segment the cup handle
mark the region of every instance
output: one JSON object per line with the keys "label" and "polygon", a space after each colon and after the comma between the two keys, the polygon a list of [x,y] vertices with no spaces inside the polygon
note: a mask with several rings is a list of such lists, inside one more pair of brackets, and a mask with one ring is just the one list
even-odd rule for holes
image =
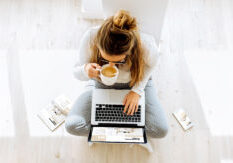
{"label": "cup handle", "polygon": [[[95,69],[100,72],[102,70],[97,68]],[[100,73],[99,76],[100,78]]]}

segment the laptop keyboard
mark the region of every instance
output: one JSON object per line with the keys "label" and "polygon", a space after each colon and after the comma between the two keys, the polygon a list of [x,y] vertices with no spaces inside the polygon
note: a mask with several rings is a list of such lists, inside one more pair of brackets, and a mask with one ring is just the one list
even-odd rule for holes
{"label": "laptop keyboard", "polygon": [[124,108],[124,106],[123,105],[119,105],[101,104],[96,104],[96,113],[95,120],[98,121],[105,121],[122,122],[141,122],[141,108],[140,104],[138,107],[138,111],[133,114],[132,116],[127,114],[123,112]]}

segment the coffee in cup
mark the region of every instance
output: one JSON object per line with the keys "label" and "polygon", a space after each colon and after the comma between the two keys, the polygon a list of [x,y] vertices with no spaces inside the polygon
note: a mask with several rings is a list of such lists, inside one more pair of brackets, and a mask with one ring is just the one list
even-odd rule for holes
{"label": "coffee in cup", "polygon": [[116,75],[117,71],[114,67],[107,66],[106,68],[105,66],[104,70],[103,68],[101,72],[104,76],[109,77],[114,77]]}
{"label": "coffee in cup", "polygon": [[114,84],[117,80],[119,72],[118,68],[115,66],[111,66],[108,64],[107,64],[103,66],[100,71],[100,76],[101,80],[103,83],[104,84],[109,86]]}

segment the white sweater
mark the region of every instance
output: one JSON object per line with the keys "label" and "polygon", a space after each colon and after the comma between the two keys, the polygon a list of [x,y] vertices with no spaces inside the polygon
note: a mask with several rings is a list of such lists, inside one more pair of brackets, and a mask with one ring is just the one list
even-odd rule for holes
{"label": "white sweater", "polygon": [[[145,63],[145,72],[143,80],[140,81],[138,85],[133,86],[131,90],[135,92],[140,95],[141,95],[156,65],[158,58],[158,48],[155,42],[155,40],[153,36],[148,34],[142,33],[140,33],[140,35],[141,41],[145,51],[144,57]],[[87,74],[84,69],[84,65],[89,62],[91,55],[91,53],[90,44],[97,32],[99,28],[99,26],[97,27],[93,27],[86,31],[80,42],[80,44],[77,57],[77,62],[75,63],[74,70],[74,76],[78,79],[84,81],[89,80],[89,78]],[[131,78],[130,69],[128,65],[124,64],[125,65],[119,65],[119,75],[116,83],[127,83],[131,81]]]}

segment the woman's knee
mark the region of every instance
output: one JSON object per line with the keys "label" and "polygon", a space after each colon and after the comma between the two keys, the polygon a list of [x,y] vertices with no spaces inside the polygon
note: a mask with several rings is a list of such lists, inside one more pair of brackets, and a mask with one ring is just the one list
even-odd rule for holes
{"label": "woman's knee", "polygon": [[66,131],[71,134],[81,136],[86,135],[88,130],[87,126],[86,121],[83,117],[76,115],[71,115],[73,116],[69,116],[66,118],[65,125]]}
{"label": "woman's knee", "polygon": [[164,126],[159,126],[151,128],[149,134],[150,137],[155,138],[162,138],[166,136],[168,132],[168,130],[169,130],[167,125],[162,125]]}

